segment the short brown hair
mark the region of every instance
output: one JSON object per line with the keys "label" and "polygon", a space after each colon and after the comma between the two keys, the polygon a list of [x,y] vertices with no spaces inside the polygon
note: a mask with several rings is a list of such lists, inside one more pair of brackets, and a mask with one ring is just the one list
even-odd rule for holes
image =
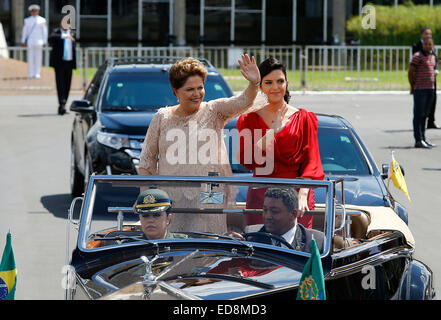
{"label": "short brown hair", "polygon": [[196,75],[200,76],[203,80],[205,82],[207,71],[205,67],[202,62],[197,59],[190,57],[177,61],[170,69],[169,72],[169,80],[171,85],[174,89],[178,89],[182,87],[189,77]]}

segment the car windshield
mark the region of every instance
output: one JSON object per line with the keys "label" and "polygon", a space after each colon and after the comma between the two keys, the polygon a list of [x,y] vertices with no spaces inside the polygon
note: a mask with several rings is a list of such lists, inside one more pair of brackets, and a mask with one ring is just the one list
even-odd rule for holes
{"label": "car windshield", "polygon": [[370,171],[363,153],[351,132],[347,129],[323,127],[319,127],[318,132],[318,137],[320,153],[323,169],[325,173],[332,174],[361,175],[368,175]]}
{"label": "car windshield", "polygon": [[[331,212],[325,203],[316,203],[315,209],[305,213],[301,220],[296,219],[297,212],[293,200],[296,194],[294,190],[307,186],[316,192],[329,193],[329,182],[323,181],[284,180],[285,185],[274,179],[266,179],[274,183],[265,183],[247,178],[201,177],[173,177],[161,176],[161,178],[136,176],[124,177],[92,176],[81,214],[81,235],[78,245],[84,249],[97,249],[109,246],[130,245],[141,242],[158,241],[195,238],[216,241],[230,241],[238,246],[246,249],[260,245],[271,246],[279,250],[295,250],[307,256],[310,252],[312,235],[316,240],[321,254],[327,253],[330,246],[329,239]],[[172,205],[168,214],[164,212],[153,216],[150,209],[168,202],[167,198],[171,200]],[[258,197],[262,196],[263,203],[256,206],[245,203],[246,193],[251,191]],[[263,220],[246,223],[246,216],[261,216]],[[287,190],[291,190],[284,197],[280,195]],[[160,196],[164,192],[169,197]],[[309,221],[307,226],[304,221]]]}
{"label": "car windshield", "polygon": [[[119,111],[154,111],[161,107],[175,105],[177,104],[177,100],[172,91],[168,78],[168,72],[123,73],[115,72],[110,74],[106,86],[103,96],[102,105],[102,111],[106,112]],[[204,101],[231,96],[232,94],[231,90],[218,74],[210,74],[209,72],[205,84],[205,96]]]}

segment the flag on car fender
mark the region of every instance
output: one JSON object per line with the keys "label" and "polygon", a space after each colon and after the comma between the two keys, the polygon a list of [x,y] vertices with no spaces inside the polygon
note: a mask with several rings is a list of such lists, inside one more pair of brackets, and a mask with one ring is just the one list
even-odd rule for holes
{"label": "flag on car fender", "polygon": [[326,300],[325,284],[322,265],[319,251],[316,244],[315,239],[312,239],[311,244],[311,255],[304,267],[300,281],[298,289],[297,300]]}
{"label": "flag on car fender", "polygon": [[409,201],[411,201],[408,192],[407,186],[402,172],[398,162],[396,160],[393,153],[391,155],[390,175],[390,179],[393,181],[394,185],[406,195]]}
{"label": "flag on car fender", "polygon": [[15,300],[15,293],[17,277],[17,272],[14,255],[11,242],[11,234],[9,231],[6,238],[6,244],[3,252],[2,259],[0,265],[0,300]]}

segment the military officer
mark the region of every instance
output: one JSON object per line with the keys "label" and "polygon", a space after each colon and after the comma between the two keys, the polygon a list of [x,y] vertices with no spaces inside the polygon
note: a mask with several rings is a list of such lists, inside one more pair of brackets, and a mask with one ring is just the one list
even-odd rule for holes
{"label": "military officer", "polygon": [[187,238],[187,236],[183,234],[169,232],[167,228],[171,221],[172,217],[170,210],[172,203],[167,193],[160,189],[149,189],[139,193],[135,206],[135,211],[139,216],[142,230],[144,234],[144,238],[149,240],[171,238]]}
{"label": "military officer", "polygon": [[28,73],[28,78],[40,78],[40,75],[42,63],[42,56],[43,46],[47,44],[48,32],[46,19],[40,16],[40,7],[34,4],[29,6],[30,16],[24,19],[24,25],[22,35],[22,43],[27,49]]}

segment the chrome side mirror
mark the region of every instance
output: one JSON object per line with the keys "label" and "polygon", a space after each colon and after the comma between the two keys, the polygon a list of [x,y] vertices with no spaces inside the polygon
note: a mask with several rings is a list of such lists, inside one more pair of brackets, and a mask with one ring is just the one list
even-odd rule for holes
{"label": "chrome side mirror", "polygon": [[[383,180],[387,179],[389,176],[389,174],[390,164],[382,164],[382,171],[381,176]],[[403,177],[405,176],[405,172],[403,167],[400,163],[399,165],[400,169],[403,175]]]}

